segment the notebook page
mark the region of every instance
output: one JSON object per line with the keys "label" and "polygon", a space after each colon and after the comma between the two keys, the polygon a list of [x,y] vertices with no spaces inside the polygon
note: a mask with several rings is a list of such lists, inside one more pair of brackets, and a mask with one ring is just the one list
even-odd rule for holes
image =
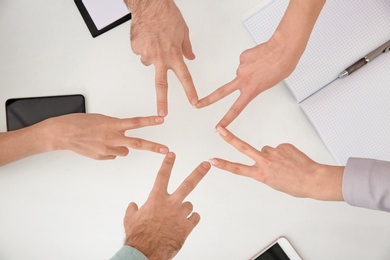
{"label": "notebook page", "polygon": [[390,53],[386,53],[381,55],[370,63],[349,76],[337,80],[305,101],[300,104],[302,108],[310,120],[336,161],[343,166],[349,157],[358,157],[371,158],[390,161]]}
{"label": "notebook page", "polygon": [[[337,77],[339,73],[372,50],[388,40],[390,36],[390,0],[372,0],[368,1],[346,0],[328,0],[325,5],[320,15],[314,28],[306,49],[294,71],[285,81],[297,100],[299,102],[318,90]],[[269,4],[261,7],[243,16],[243,24],[257,44],[267,41],[274,31],[279,23],[289,2],[288,0],[274,0]]]}
{"label": "notebook page", "polygon": [[123,17],[129,14],[129,10],[123,0],[83,0],[83,3],[98,30],[100,30],[113,23]]}

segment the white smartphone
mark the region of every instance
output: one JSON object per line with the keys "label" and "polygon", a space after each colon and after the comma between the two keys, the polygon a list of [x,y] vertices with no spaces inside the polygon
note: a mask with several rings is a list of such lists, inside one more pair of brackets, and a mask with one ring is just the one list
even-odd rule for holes
{"label": "white smartphone", "polygon": [[290,242],[284,237],[280,237],[274,241],[256,255],[249,260],[302,260],[302,259],[297,252],[292,246]]}

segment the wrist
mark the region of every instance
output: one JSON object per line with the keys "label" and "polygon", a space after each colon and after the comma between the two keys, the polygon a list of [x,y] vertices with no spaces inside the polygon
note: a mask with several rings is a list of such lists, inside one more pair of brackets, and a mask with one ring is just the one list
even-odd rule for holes
{"label": "wrist", "polygon": [[307,185],[311,188],[308,196],[314,199],[330,201],[343,201],[342,188],[342,183],[344,168],[346,167],[339,166],[335,166],[319,164],[317,170],[314,172],[312,182],[312,183]]}
{"label": "wrist", "polygon": [[57,150],[61,150],[61,146],[59,141],[56,137],[58,133],[57,134],[56,125],[56,118],[49,118],[33,126],[34,128],[35,126],[35,131],[40,138],[38,138],[43,150],[45,150],[42,152],[48,152]]}
{"label": "wrist", "polygon": [[306,47],[313,28],[320,13],[325,3],[325,0],[308,1],[304,0],[291,0],[283,17],[269,42],[273,42],[281,46],[281,50],[288,59],[291,59],[290,69],[295,68]]}
{"label": "wrist", "polygon": [[288,35],[284,34],[281,30],[276,30],[271,38],[267,42],[269,49],[273,51],[278,58],[279,64],[280,69],[284,70],[284,78],[288,77],[294,70],[303,52],[299,44],[295,44],[290,40]]}

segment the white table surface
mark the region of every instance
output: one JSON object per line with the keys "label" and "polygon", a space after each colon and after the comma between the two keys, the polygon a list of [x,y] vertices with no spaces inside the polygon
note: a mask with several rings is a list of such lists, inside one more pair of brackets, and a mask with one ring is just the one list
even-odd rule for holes
{"label": "white table surface", "polygon": [[[132,151],[129,156],[111,161],[96,161],[65,151],[37,155],[0,168],[0,260],[43,259],[108,259],[121,247],[124,236],[122,221],[127,204],[132,200],[142,206],[150,191],[157,171],[163,159],[162,155],[141,151]],[[0,4],[0,103],[5,104],[7,98],[69,94],[84,94],[87,101],[87,111],[118,117],[128,117],[152,115],[156,113],[153,67],[144,67],[129,46],[129,21],[96,38],[92,38],[73,1],[59,0],[55,1],[43,0],[38,1],[2,0]],[[259,182],[213,168],[189,197],[202,218],[175,259],[247,259],[278,236],[287,236],[304,259],[390,259],[390,223],[388,214],[350,206],[342,202],[325,202],[297,198],[275,191]],[[238,1],[232,0],[214,1],[206,0],[192,1],[176,0],[188,24],[196,60],[187,62],[201,98],[234,78],[240,52],[255,45],[242,26],[240,15],[260,2],[256,0]],[[170,72],[169,77],[169,114],[164,125],[136,130],[127,134],[167,144],[177,157],[170,183],[170,191],[174,190],[199,162],[216,156],[252,164],[250,160],[222,141],[214,131],[214,126],[236,99],[238,92],[210,107],[199,110],[190,107],[178,79]],[[286,87],[282,83],[258,96],[228,129],[260,150],[265,145],[275,146],[284,142],[292,143],[320,163],[335,164],[331,156]],[[0,131],[6,130],[4,104],[0,112]]]}

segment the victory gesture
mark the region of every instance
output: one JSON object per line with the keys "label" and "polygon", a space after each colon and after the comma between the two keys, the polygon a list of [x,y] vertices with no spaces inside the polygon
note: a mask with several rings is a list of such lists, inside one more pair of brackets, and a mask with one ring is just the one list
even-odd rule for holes
{"label": "victory gesture", "polygon": [[172,70],[176,75],[183,86],[189,101],[193,106],[198,103],[198,97],[191,75],[184,61],[183,56],[190,60],[195,59],[189,37],[189,30],[180,11],[173,0],[152,0],[148,1],[134,0],[128,0],[128,6],[132,12],[131,33],[131,46],[134,53],[141,56],[141,61],[144,65],[148,66],[152,64],[155,66],[155,82],[157,101],[157,114],[164,117],[168,114],[168,106],[167,95],[168,87],[167,76],[168,70]]}
{"label": "victory gesture", "polygon": [[127,209],[124,221],[126,240],[125,244],[134,248],[141,252],[150,260],[157,259],[171,259],[176,255],[183,245],[186,239],[193,229],[199,223],[200,219],[199,213],[193,212],[193,205],[189,202],[183,202],[188,195],[189,195],[210,169],[210,164],[207,162],[203,162],[188,176],[174,193],[170,195],[167,191],[169,180],[175,159],[175,154],[171,152],[167,154],[157,175],[154,186],[145,204],[139,209],[135,203],[130,203]]}

